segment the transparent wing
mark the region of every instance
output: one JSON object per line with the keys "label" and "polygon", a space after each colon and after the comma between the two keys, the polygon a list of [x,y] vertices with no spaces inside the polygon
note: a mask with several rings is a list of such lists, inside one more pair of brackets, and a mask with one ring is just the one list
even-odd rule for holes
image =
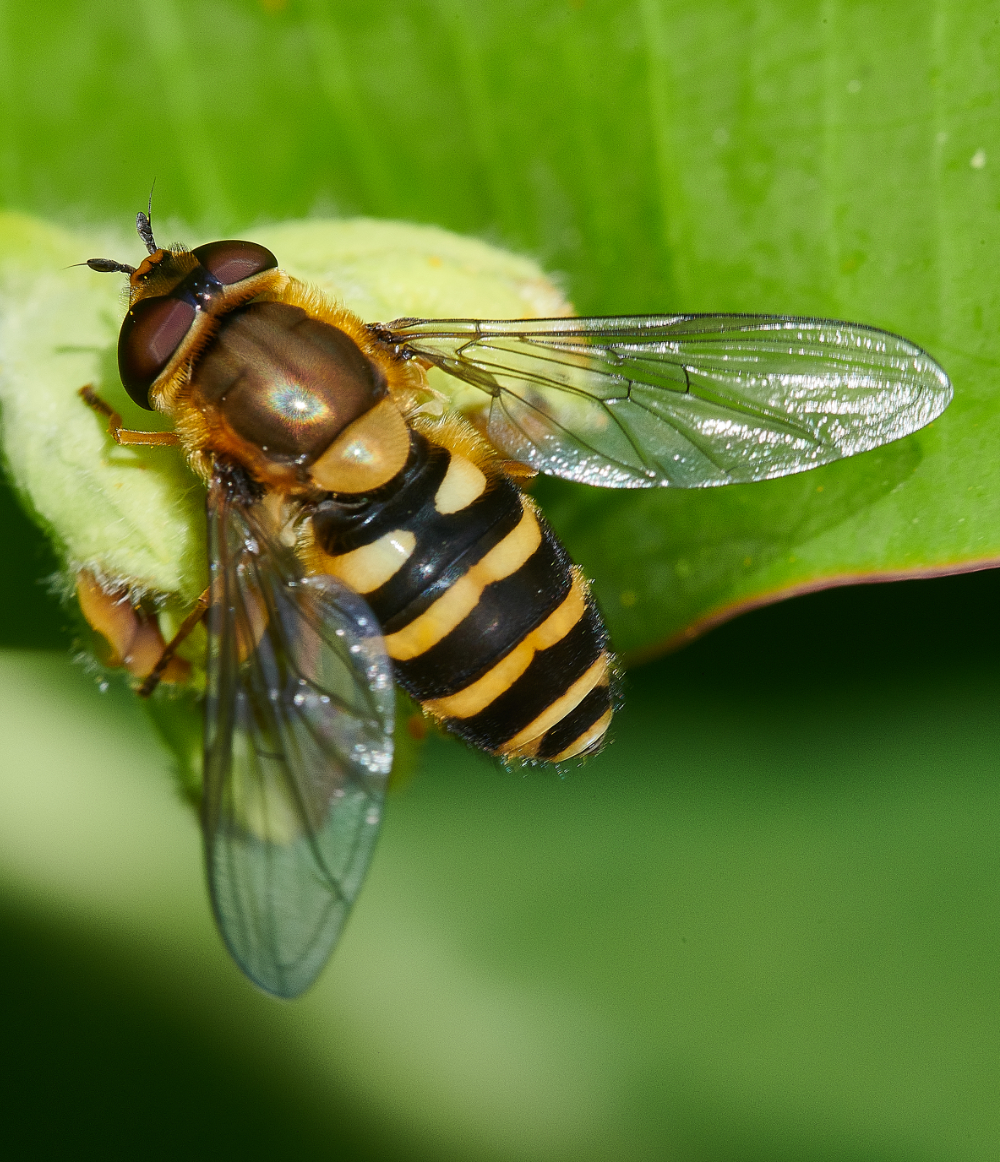
{"label": "transparent wing", "polygon": [[235,960],[252,980],[270,993],[291,998],[309,986],[328,958],[363,879],[376,838],[384,789],[392,759],[393,683],[378,624],[362,599],[331,577],[304,577],[293,553],[267,533],[262,516],[231,473],[219,469],[211,485],[208,504],[212,569],[206,711],[203,823],[209,886],[219,928]]}
{"label": "transparent wing", "polygon": [[430,363],[479,390],[462,394],[459,403],[502,453],[546,473],[605,487],[626,488],[661,486],[700,487],[761,480],[798,472],[890,442],[917,430],[941,413],[953,395],[947,375],[928,354],[903,338],[870,327],[827,320],[780,316],[719,314],[500,321],[403,319],[373,330],[400,354]]}

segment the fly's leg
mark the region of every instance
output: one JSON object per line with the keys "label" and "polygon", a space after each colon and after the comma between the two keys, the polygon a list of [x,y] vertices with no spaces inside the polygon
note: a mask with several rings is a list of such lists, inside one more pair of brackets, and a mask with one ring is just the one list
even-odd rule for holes
{"label": "fly's leg", "polygon": [[[123,428],[121,415],[95,393],[91,385],[86,385],[78,391],[85,404],[108,420],[108,432],[118,445],[163,446],[176,446],[180,443],[177,434],[170,432],[143,432]],[[206,614],[209,603],[209,590],[206,590],[199,598],[191,612],[185,619],[169,643],[165,645],[157,661],[138,689],[139,697],[148,698],[158,685],[180,646]]]}
{"label": "fly's leg", "polygon": [[108,419],[108,432],[118,445],[175,446],[180,443],[176,434],[171,432],[143,432],[126,429],[122,426],[121,416],[95,393],[91,385],[87,385],[79,389],[79,394],[85,403],[95,411]]}
{"label": "fly's leg", "polygon": [[[124,428],[120,414],[98,396],[90,384],[79,389],[79,395],[86,405],[108,420],[108,432],[117,445],[164,446],[176,446],[180,443],[177,434],[170,432],[142,432]],[[179,646],[203,617],[208,604],[208,591],[199,600],[191,614],[186,618],[173,638],[163,649],[156,663],[144,680],[138,692],[143,697],[148,697],[159,683],[174,657]]]}
{"label": "fly's leg", "polygon": [[210,590],[206,589],[199,598],[191,612],[184,620],[171,640],[165,647],[160,657],[137,691],[139,697],[147,698],[152,694],[179,647],[204,617],[209,606]]}

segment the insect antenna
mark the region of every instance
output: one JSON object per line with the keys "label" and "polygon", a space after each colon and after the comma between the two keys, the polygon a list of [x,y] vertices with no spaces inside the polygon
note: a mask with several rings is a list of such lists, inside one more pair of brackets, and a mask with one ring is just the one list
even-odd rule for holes
{"label": "insect antenna", "polygon": [[147,212],[137,212],[136,225],[140,237],[145,244],[149,253],[153,254],[158,248],[153,235],[151,219],[151,207],[153,192],[155,188],[155,178],[149,194]]}
{"label": "insect antenna", "polygon": [[121,272],[130,275],[134,273],[136,268],[132,266],[108,259],[95,259],[88,259],[85,263],[72,264],[78,266],[86,265],[92,270],[103,273]]}

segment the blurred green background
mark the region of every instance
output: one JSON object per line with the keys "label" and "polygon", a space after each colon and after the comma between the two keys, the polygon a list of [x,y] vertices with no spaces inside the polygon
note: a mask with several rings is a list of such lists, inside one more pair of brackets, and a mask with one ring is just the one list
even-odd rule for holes
{"label": "blurred green background", "polygon": [[[229,963],[212,929],[201,878],[196,824],[174,793],[167,756],[129,694],[98,689],[70,660],[69,617],[39,583],[57,564],[8,492],[0,507],[6,559],[0,574],[0,973],[0,1141],[13,1157],[191,1158],[676,1159],[682,1162],[984,1162],[1000,1153],[997,796],[1000,583],[993,573],[829,591],[746,615],[671,657],[631,671],[613,747],[569,777],[507,775],[450,743],[432,741],[414,780],[393,797],[373,871],[339,951],[314,992],[291,1006],[259,997]],[[954,560],[997,555],[996,420],[1000,19],[986,3],[528,2],[326,3],[320,0],[0,4],[0,192],[4,206],[79,226],[129,220],[156,176],[158,213],[219,234],[306,213],[368,214],[437,223],[530,253],[558,273],[583,312],[737,308],[851,316],[899,331],[930,347],[953,374],[965,472],[982,482],[970,498],[920,493],[945,531],[977,522],[979,541],[954,542]],[[618,558],[630,585],[661,593],[656,520],[694,521],[703,497],[643,501],[648,540],[633,554],[622,531],[627,505],[548,485],[539,494],[635,647],[643,644],[599,566]],[[931,440],[918,470],[933,473],[939,447]],[[723,499],[713,538],[727,544]]]}

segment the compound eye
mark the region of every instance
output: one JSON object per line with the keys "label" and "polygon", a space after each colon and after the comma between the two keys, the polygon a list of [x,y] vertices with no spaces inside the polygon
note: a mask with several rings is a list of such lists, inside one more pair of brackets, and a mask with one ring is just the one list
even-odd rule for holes
{"label": "compound eye", "polygon": [[195,248],[193,252],[201,264],[223,285],[230,285],[269,269],[276,268],[278,264],[275,256],[266,248],[251,242],[235,240],[226,240],[211,243]]}
{"label": "compound eye", "polygon": [[126,315],[120,333],[118,351],[120,376],[128,394],[141,407],[152,410],[148,400],[148,389],[167,364],[188,331],[195,317],[195,308],[185,301],[170,297],[155,297],[141,300]]}

